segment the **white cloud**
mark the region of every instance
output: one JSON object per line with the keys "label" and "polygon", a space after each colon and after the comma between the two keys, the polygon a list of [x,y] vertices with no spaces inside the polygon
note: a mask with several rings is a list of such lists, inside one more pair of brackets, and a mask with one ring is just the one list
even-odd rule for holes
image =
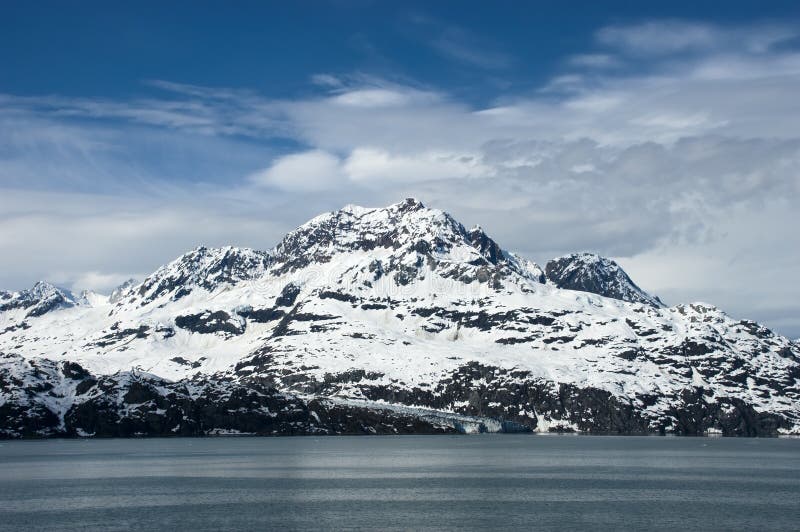
{"label": "white cloud", "polygon": [[322,86],[327,87],[337,88],[342,86],[343,82],[339,78],[335,76],[330,74],[321,73],[319,74],[315,74],[311,76],[311,80],[314,84]]}
{"label": "white cloud", "polygon": [[[800,305],[795,291],[791,287],[792,271],[800,261],[800,247],[786,244],[791,237],[789,231],[797,222],[796,207],[788,196],[776,195],[759,207],[743,205],[731,206],[718,210],[716,226],[719,230],[714,238],[701,242],[663,243],[634,257],[622,258],[620,262],[643,287],[661,294],[668,303],[703,301],[715,304],[735,317],[760,319],[788,331],[800,331]],[[768,209],[770,217],[763,215]]]}
{"label": "white cloud", "polygon": [[672,53],[695,49],[709,48],[716,45],[721,38],[720,32],[714,28],[705,24],[681,21],[655,21],[641,24],[625,26],[609,26],[598,31],[597,36],[598,41],[602,44],[621,48],[632,54],[663,54]]}
{"label": "white cloud", "polygon": [[671,20],[654,20],[636,24],[607,26],[599,30],[595,36],[600,44],[618,49],[630,55],[655,56],[689,52],[697,53],[724,49],[742,51],[752,53],[764,53],[777,44],[797,37],[800,33],[796,26],[791,24],[757,24],[741,27],[726,27],[684,20],[675,19]]}
{"label": "white cloud", "polygon": [[236,245],[266,249],[272,247],[283,234],[292,228],[293,224],[274,220],[275,213],[286,220],[286,206],[284,201],[250,191],[230,202],[220,193],[186,185],[179,196],[154,198],[146,194],[107,194],[11,189],[0,188],[0,246],[3,258],[3,269],[0,273],[0,286],[16,289],[31,286],[36,280],[43,279],[77,290],[90,289],[101,291],[130,277],[141,278],[182,253],[202,244],[215,246]]}
{"label": "white cloud", "polygon": [[371,185],[383,187],[395,183],[404,183],[453,179],[485,178],[492,176],[494,169],[482,163],[480,154],[433,151],[408,154],[393,154],[386,150],[364,147],[353,150],[346,159],[340,160],[337,156],[322,150],[313,150],[286,155],[278,158],[268,168],[250,175],[249,180],[257,184],[273,186],[284,190],[296,192],[315,192],[341,187],[346,181],[359,185]]}
{"label": "white cloud", "polygon": [[579,54],[572,56],[568,59],[569,64],[576,67],[601,68],[613,68],[621,66],[621,61],[617,58],[609,54],[599,53],[591,53],[589,54]]}
{"label": "white cloud", "polygon": [[565,107],[582,112],[594,113],[599,112],[608,111],[618,107],[625,102],[625,98],[619,95],[611,94],[594,94],[592,95],[583,95],[565,102]]}
{"label": "white cloud", "polygon": [[[142,280],[146,274],[132,275],[128,273],[106,273],[94,271],[88,271],[80,274],[69,283],[70,289],[77,293],[89,287],[96,292],[107,295],[115,288],[132,278]],[[69,273],[65,274],[54,273],[49,277],[54,279],[71,277]]]}
{"label": "white cloud", "polygon": [[369,148],[356,148],[348,158],[342,168],[352,181],[382,185],[386,182],[405,182],[490,177],[494,170],[482,163],[480,156],[474,154],[431,151],[410,155],[394,155],[385,150]]}
{"label": "white cloud", "polygon": [[289,191],[316,191],[329,189],[338,185],[344,177],[341,172],[340,161],[336,156],[321,150],[311,150],[279,157],[269,168],[250,175],[250,180],[260,185],[271,185]]}
{"label": "white cloud", "polygon": [[369,89],[351,90],[333,97],[330,101],[344,106],[370,108],[400,106],[407,104],[412,100],[411,95],[407,92],[402,92],[393,90],[374,88]]}

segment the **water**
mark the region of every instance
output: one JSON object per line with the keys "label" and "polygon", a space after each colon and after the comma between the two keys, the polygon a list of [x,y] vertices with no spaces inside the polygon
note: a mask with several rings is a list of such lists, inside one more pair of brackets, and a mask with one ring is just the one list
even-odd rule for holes
{"label": "water", "polygon": [[149,530],[290,529],[455,529],[519,527],[545,529],[772,529],[797,530],[800,526],[800,439],[756,439],[488,435],[478,436],[332,437],[22,441],[0,443],[0,530],[145,529]]}

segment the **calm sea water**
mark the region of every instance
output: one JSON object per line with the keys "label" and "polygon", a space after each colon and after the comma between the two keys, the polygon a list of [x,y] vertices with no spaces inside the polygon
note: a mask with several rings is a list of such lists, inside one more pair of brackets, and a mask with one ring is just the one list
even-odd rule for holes
{"label": "calm sea water", "polygon": [[333,437],[23,441],[0,443],[0,530],[145,529],[149,530],[290,529],[471,529],[476,528],[617,529],[800,529],[800,439],[752,439],[503,435],[473,436]]}

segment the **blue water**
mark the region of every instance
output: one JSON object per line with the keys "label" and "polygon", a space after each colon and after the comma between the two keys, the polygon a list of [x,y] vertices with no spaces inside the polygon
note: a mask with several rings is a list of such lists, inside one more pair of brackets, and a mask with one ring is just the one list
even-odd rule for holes
{"label": "blue water", "polygon": [[333,437],[17,441],[0,443],[0,530],[127,530],[314,529],[452,529],[509,528],[620,530],[641,529],[800,530],[800,439],[757,439],[487,435],[475,436]]}

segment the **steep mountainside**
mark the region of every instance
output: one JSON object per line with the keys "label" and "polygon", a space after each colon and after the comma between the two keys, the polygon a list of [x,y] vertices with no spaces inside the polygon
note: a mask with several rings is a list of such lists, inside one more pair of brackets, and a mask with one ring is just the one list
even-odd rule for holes
{"label": "steep mountainside", "polygon": [[91,294],[79,298],[43,283],[26,292],[0,293],[0,434],[6,437],[147,435],[384,433],[567,430],[603,433],[652,433],[754,435],[800,432],[800,346],[753,322],[733,319],[711,305],[697,303],[670,307],[638,288],[615,262],[591,254],[572,255],[549,262],[546,269],[503,249],[478,227],[468,230],[447,214],[408,200],[379,210],[352,206],[316,217],[294,231],[268,252],[237,248],[197,248],[156,271],[140,283],[128,282],[106,299]]}

